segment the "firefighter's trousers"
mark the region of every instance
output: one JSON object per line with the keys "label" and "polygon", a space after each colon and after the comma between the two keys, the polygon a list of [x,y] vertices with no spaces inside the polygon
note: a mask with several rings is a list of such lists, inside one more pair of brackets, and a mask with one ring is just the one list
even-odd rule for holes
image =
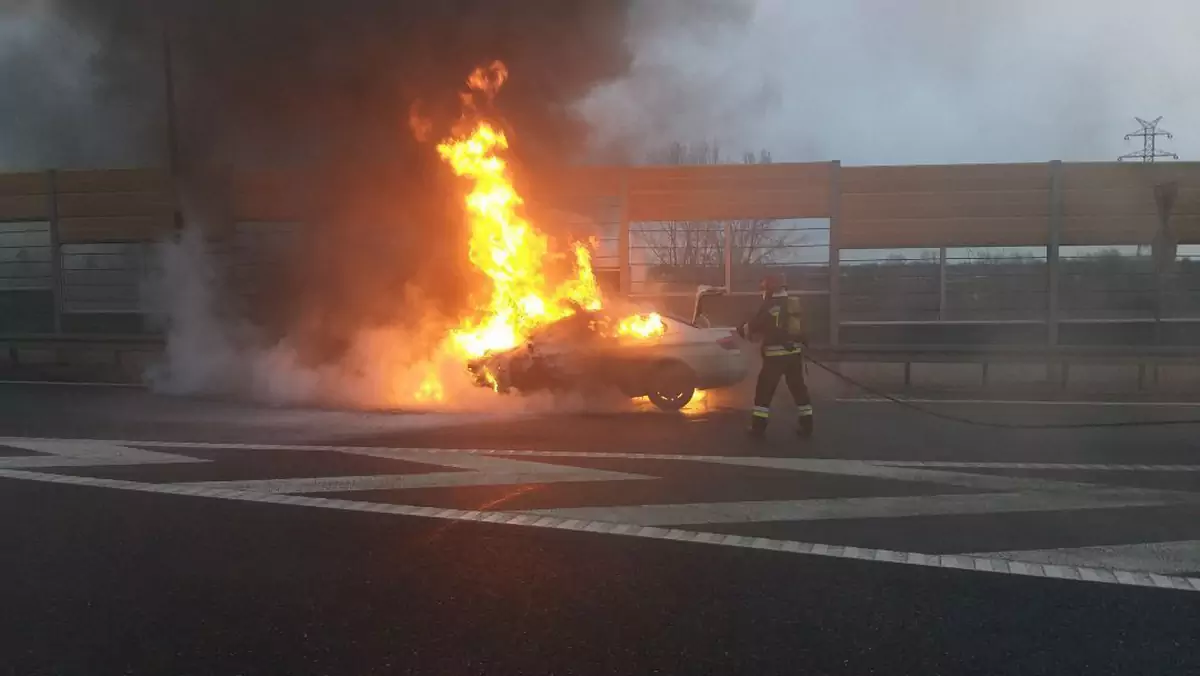
{"label": "firefighter's trousers", "polygon": [[758,377],[751,426],[753,431],[764,431],[770,418],[770,406],[781,378],[785,380],[798,410],[800,434],[812,433],[813,410],[805,377],[804,359],[800,353],[781,356],[764,356],[761,370]]}

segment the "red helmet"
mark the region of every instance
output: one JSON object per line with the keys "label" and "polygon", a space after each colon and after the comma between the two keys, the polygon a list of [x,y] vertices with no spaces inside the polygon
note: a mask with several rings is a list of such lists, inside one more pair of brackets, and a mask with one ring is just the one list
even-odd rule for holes
{"label": "red helmet", "polygon": [[782,275],[773,273],[768,275],[763,278],[760,284],[760,290],[766,295],[771,295],[786,287],[786,283]]}

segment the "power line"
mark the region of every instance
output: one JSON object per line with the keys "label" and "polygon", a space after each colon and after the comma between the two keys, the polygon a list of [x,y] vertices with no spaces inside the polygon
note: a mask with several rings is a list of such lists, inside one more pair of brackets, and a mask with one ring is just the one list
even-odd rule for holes
{"label": "power line", "polygon": [[1118,158],[1118,162],[1134,159],[1139,159],[1144,163],[1153,163],[1157,157],[1169,157],[1173,159],[1179,159],[1175,153],[1158,150],[1156,142],[1158,136],[1164,136],[1169,139],[1173,139],[1173,134],[1165,130],[1158,130],[1158,123],[1162,120],[1162,115],[1150,122],[1139,117],[1134,117],[1142,127],[1139,131],[1128,134],[1123,138],[1127,141],[1135,137],[1141,137],[1143,141],[1143,150],[1129,153]]}

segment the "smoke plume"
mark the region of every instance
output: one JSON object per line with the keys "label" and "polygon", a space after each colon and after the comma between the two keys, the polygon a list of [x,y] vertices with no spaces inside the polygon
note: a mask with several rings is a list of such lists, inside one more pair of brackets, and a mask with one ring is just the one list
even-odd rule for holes
{"label": "smoke plume", "polygon": [[[711,14],[720,20],[720,3],[638,0],[354,0],[23,0],[0,7],[0,168],[168,166],[168,99],[174,103],[180,183],[188,228],[181,238],[161,246],[162,272],[146,288],[169,337],[166,364],[150,376],[159,389],[180,392],[231,392],[282,403],[325,401],[363,405],[395,403],[415,387],[421,368],[441,368],[429,353],[481,283],[467,262],[460,187],[438,159],[430,142],[445,136],[461,116],[463,80],[474,68],[500,60],[511,74],[489,111],[507,131],[520,177],[530,185],[579,157],[589,143],[589,128],[575,105],[596,87],[629,72],[631,20],[648,7],[677,20]],[[308,206],[302,232],[281,266],[258,270],[258,294],[247,304],[227,274],[228,252],[213,244],[212,233],[229,232],[235,220],[225,178],[234,170],[283,170],[305,177],[285,189]],[[167,96],[167,67],[173,75],[173,97]]]}
{"label": "smoke plume", "polygon": [[839,160],[849,165],[1048,161],[1110,161],[1135,148],[1121,139],[1139,127],[1132,117],[1164,117],[1163,126],[1178,135],[1168,146],[1186,160],[1200,156],[1200,135],[1187,129],[1200,113],[1200,81],[1194,69],[1200,50],[1193,28],[1200,22],[1200,5],[1190,0],[1159,0],[1146,12],[1114,0],[754,0],[743,6],[743,20],[679,28],[640,18],[632,39],[634,62],[628,74],[600,86],[581,107],[596,127],[597,148],[619,151],[638,161],[665,142],[709,140],[729,149],[770,150],[776,162]]}

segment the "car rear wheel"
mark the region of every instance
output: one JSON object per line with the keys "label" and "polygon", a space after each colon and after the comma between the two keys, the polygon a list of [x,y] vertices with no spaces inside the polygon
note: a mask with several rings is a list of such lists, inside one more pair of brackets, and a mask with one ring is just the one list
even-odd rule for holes
{"label": "car rear wheel", "polygon": [[695,395],[695,376],[687,366],[677,363],[670,363],[659,367],[654,373],[648,393],[648,397],[655,406],[664,411],[678,411],[688,404]]}

